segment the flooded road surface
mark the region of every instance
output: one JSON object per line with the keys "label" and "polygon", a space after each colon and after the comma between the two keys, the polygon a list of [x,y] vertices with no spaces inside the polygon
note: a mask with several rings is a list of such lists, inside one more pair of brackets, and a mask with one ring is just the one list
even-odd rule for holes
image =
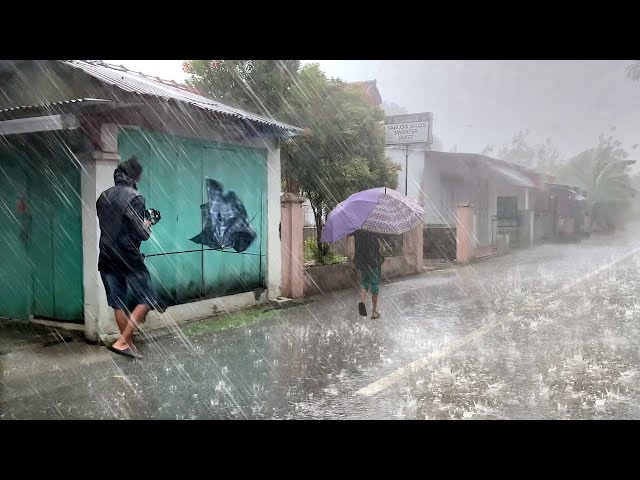
{"label": "flooded road surface", "polygon": [[139,343],[144,360],[131,362],[102,348],[74,342],[42,348],[23,349],[0,356],[0,414],[2,418],[261,419],[640,419],[640,328],[640,237],[630,231],[610,237],[594,236],[580,244],[544,245],[473,264],[391,281],[381,287],[381,320],[358,317],[356,290],[344,291],[317,297],[302,306],[276,311],[249,311],[184,326],[164,338]]}

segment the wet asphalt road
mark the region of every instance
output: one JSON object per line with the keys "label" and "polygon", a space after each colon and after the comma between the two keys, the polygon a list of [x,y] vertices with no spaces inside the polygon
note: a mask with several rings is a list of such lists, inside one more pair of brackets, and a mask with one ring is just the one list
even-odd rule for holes
{"label": "wet asphalt road", "polygon": [[212,322],[175,329],[172,336],[139,344],[145,360],[133,362],[100,348],[76,342],[1,355],[0,418],[95,419],[621,419],[640,418],[640,298],[640,237],[630,231],[611,237],[593,237],[576,245],[544,245],[498,258],[410,278],[392,280],[381,288],[382,318],[376,321],[356,315],[356,290],[320,296],[302,306],[258,315],[242,327],[220,331],[208,328]]}

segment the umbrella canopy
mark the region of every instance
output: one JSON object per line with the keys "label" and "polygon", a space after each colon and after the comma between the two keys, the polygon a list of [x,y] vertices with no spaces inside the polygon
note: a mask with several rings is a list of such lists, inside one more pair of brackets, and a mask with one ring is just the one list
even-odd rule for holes
{"label": "umbrella canopy", "polygon": [[363,191],[352,195],[346,200],[338,205],[328,216],[322,231],[321,240],[327,242],[335,242],[358,230],[363,230],[383,234],[401,234],[411,230],[416,227],[423,221],[424,209],[419,203],[392,189],[384,187]]}

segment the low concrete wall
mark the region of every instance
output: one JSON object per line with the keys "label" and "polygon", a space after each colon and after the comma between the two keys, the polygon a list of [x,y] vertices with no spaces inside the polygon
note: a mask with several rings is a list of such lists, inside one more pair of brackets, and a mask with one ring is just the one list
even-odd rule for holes
{"label": "low concrete wall", "polygon": [[382,279],[391,278],[413,274],[419,272],[416,268],[411,257],[405,256],[387,257],[382,267]]}
{"label": "low concrete wall", "polygon": [[451,261],[455,261],[456,249],[456,229],[451,227],[443,226],[425,226],[423,233],[423,253],[424,259],[445,259]]}
{"label": "low concrete wall", "polygon": [[510,235],[508,234],[498,234],[496,240],[496,250],[498,254],[504,254],[508,252],[510,248]]}
{"label": "low concrete wall", "polygon": [[[341,264],[307,267],[304,272],[304,296],[319,294],[326,292],[356,287],[358,283],[358,274],[353,262],[355,242],[353,237],[348,237],[345,242],[346,255],[349,261],[345,264]],[[403,245],[403,254],[391,257],[386,257],[382,269],[382,279],[414,274],[424,271],[423,258],[423,228],[422,224],[413,230],[404,234]]]}
{"label": "low concrete wall", "polygon": [[[357,269],[352,262],[341,264],[329,265],[310,267],[306,268],[304,275],[305,279],[304,292],[304,296],[310,296],[338,290],[353,288],[357,287],[358,283],[358,274]],[[397,256],[393,257],[387,257],[382,267],[382,281],[392,278],[418,273],[423,270],[416,268],[413,257],[407,256]]]}
{"label": "low concrete wall", "polygon": [[354,264],[350,262],[349,263],[330,265],[317,266],[306,268],[304,274],[304,296],[310,296],[331,291],[352,288],[356,286],[358,281],[357,276],[357,270]]}

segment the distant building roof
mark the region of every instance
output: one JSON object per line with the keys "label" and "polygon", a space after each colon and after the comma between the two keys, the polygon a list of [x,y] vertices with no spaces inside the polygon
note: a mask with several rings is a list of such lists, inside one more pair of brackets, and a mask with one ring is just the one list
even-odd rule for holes
{"label": "distant building roof", "polygon": [[469,165],[474,165],[487,167],[493,172],[498,174],[510,183],[516,185],[534,188],[543,188],[544,176],[533,170],[507,161],[479,154],[451,152],[444,152],[428,151],[428,156],[435,158],[455,158],[467,161]]}
{"label": "distant building roof", "polygon": [[369,99],[372,104],[378,106],[382,105],[382,99],[380,93],[378,89],[376,80],[369,80],[371,81],[366,81],[352,82],[352,84],[358,86],[362,89]]}

